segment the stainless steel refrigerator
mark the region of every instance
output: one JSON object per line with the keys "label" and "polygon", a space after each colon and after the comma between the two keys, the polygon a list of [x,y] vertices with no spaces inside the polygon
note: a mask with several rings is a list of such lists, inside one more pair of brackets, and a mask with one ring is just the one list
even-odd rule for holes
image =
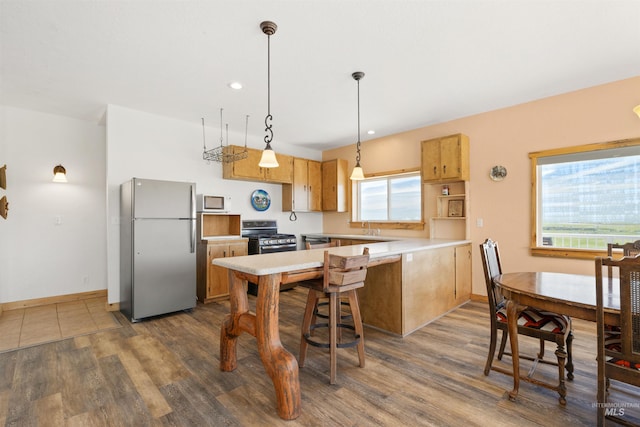
{"label": "stainless steel refrigerator", "polygon": [[193,308],[196,304],[196,253],[195,183],[163,181],[134,178],[121,186],[120,310],[133,322],[148,317]]}

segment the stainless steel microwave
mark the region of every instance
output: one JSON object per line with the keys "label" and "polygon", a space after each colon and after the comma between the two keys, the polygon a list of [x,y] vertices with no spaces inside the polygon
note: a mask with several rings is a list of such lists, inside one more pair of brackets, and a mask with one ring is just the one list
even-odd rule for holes
{"label": "stainless steel microwave", "polygon": [[201,212],[229,212],[231,207],[231,197],[227,196],[206,195],[202,194],[197,197],[197,210]]}

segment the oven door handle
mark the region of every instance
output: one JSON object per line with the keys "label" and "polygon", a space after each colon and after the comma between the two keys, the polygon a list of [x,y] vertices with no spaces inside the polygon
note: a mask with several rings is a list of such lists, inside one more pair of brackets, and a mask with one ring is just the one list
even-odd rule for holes
{"label": "oven door handle", "polygon": [[291,244],[287,244],[283,245],[273,245],[265,246],[261,247],[261,250],[269,250],[286,249],[297,248],[297,245]]}

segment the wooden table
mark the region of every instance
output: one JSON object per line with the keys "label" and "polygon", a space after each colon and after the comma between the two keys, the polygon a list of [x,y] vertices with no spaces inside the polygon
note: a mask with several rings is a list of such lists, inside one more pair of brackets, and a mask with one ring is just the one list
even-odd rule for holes
{"label": "wooden table", "polygon": [[[520,272],[499,275],[494,280],[507,300],[507,318],[512,356],[514,387],[509,394],[510,400],[515,400],[518,393],[520,379],[538,384],[557,391],[560,396],[560,404],[565,404],[566,389],[563,380],[557,386],[530,379],[529,377],[519,375],[519,358],[517,324],[518,313],[527,306],[533,307],[591,321],[596,321],[596,299],[595,276],[591,276],[548,272]],[[604,298],[605,310],[605,324],[619,325],[618,313],[620,305],[618,279],[612,279],[609,284],[608,291]]]}
{"label": "wooden table", "polygon": [[[256,338],[261,360],[274,385],[275,390],[278,415],[285,420],[296,419],[301,413],[301,400],[297,359],[283,347],[279,335],[278,314],[280,285],[309,279],[322,277],[324,248],[303,251],[287,252],[216,259],[212,263],[229,268],[230,298],[230,313],[222,323],[220,338],[220,368],[224,371],[234,371],[237,366],[237,338],[244,332],[251,334]],[[370,246],[370,266],[401,261],[401,254],[381,242],[374,245],[359,245],[331,248],[330,252],[346,256],[361,254],[364,246]],[[255,315],[249,311],[248,299],[245,285],[247,281],[258,284]]]}

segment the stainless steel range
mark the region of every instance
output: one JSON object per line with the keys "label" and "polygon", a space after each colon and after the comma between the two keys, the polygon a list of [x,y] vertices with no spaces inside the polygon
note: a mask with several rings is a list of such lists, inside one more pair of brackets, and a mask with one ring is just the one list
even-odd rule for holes
{"label": "stainless steel range", "polygon": [[[242,220],[242,237],[248,238],[248,255],[260,254],[264,254],[297,250],[297,237],[292,234],[282,234],[277,232],[277,221],[273,220]],[[250,282],[248,284],[248,294],[257,295],[257,285]],[[294,285],[281,286],[281,290],[286,290],[295,287]]]}
{"label": "stainless steel range", "polygon": [[297,237],[292,234],[281,234],[277,232],[277,221],[273,220],[242,220],[242,237],[249,238],[248,247],[248,255],[289,251],[293,251],[297,250]]}

